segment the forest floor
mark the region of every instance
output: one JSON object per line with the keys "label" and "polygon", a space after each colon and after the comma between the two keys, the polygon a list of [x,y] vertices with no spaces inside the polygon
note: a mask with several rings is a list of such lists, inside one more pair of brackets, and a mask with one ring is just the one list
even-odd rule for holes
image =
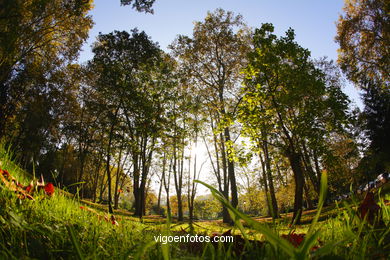
{"label": "forest floor", "polygon": [[[387,259],[390,251],[390,207],[387,201],[390,197],[388,185],[376,200],[380,209],[377,214],[379,221],[370,224],[360,219],[358,210],[360,201],[354,199],[323,207],[319,215],[316,209],[304,211],[301,225],[290,225],[292,214],[281,214],[281,218],[275,221],[268,217],[251,218],[238,212],[232,212],[233,216],[240,217],[234,226],[225,225],[221,220],[197,221],[189,225],[188,221],[179,222],[158,216],[146,216],[141,219],[133,216],[131,212],[124,210],[116,210],[114,218],[107,214],[106,206],[82,200],[56,188],[53,196],[45,190],[37,191],[29,199],[13,184],[17,181],[22,184],[30,183],[31,177],[10,160],[4,152],[0,151],[0,168],[7,171],[14,179],[2,177],[7,181],[0,184],[0,259],[99,259],[103,258],[114,259],[205,259],[283,259],[290,258],[301,259],[329,257],[333,259]],[[196,235],[211,236],[224,233],[234,236],[236,242],[224,245],[212,243],[161,243],[156,241],[156,236],[165,235]]]}

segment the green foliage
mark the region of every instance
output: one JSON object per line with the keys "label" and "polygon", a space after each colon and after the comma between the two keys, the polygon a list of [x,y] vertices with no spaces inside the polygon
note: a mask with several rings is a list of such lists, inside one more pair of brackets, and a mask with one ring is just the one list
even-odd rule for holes
{"label": "green foliage", "polygon": [[387,0],[361,0],[351,1],[345,1],[344,12],[339,18],[337,25],[337,33],[336,40],[340,45],[338,62],[340,63],[341,67],[351,81],[353,81],[359,87],[371,87],[380,89],[389,90],[390,84],[389,78],[390,72],[389,66],[390,60],[390,55],[388,51],[388,47],[390,42],[390,34],[388,29],[390,26],[390,6]]}
{"label": "green foliage", "polygon": [[[196,251],[192,251],[180,244],[176,243],[161,245],[155,242],[153,235],[176,235],[178,231],[189,228],[187,224],[178,225],[172,222],[170,218],[162,226],[157,223],[143,224],[134,218],[124,216],[119,222],[119,226],[114,226],[109,222],[98,219],[94,213],[80,209],[80,202],[68,197],[57,189],[55,196],[51,198],[37,197],[36,201],[24,200],[19,200],[15,193],[8,191],[1,183],[0,188],[0,257],[10,259],[18,258],[73,259],[116,258],[123,259],[131,257],[137,258],[152,259],[190,258],[199,259],[206,256],[217,259],[235,259],[240,258],[233,251],[231,246],[225,247],[208,244]],[[306,237],[300,247],[295,248],[279,234],[292,231],[282,223],[272,226],[255,221],[233,208],[219,192],[209,185],[205,184],[213,193],[216,199],[225,204],[235,218],[240,233],[248,239],[265,239],[266,243],[260,248],[253,248],[248,243],[245,247],[244,256],[260,259],[282,259],[291,258],[300,259],[329,257],[333,259],[337,257],[345,259],[361,259],[385,257],[385,253],[389,248],[389,232],[386,226],[390,220],[389,208],[384,205],[384,199],[389,199],[388,195],[379,198],[383,218],[384,226],[374,227],[356,217],[355,204],[347,204],[337,209],[336,218],[329,218],[325,221],[317,222],[325,193],[326,179],[323,175],[319,208],[313,219],[312,224],[308,227],[294,227],[300,230],[307,231]],[[215,231],[224,232],[228,228],[216,222],[200,222],[194,223],[195,231],[199,234],[208,235]],[[13,164],[9,154],[1,148],[1,157],[2,167],[13,173],[15,177],[21,178],[25,173],[19,170],[17,165]],[[309,249],[314,245],[320,245],[319,249],[313,250]],[[245,227],[239,220],[245,221]]]}
{"label": "green foliage", "polygon": [[261,129],[273,138],[288,133],[295,138],[299,136],[308,138],[313,142],[325,135],[328,130],[337,127],[330,124],[344,121],[348,103],[346,95],[341,92],[339,85],[327,84],[325,76],[310,60],[310,52],[297,44],[294,40],[294,32],[291,28],[286,32],[286,36],[278,39],[273,33],[273,24],[264,24],[260,29],[256,29],[254,39],[255,49],[249,54],[249,64],[244,73],[246,77],[245,85],[242,89],[243,95],[243,101],[240,105],[239,119],[242,123],[248,135],[254,140],[260,137]]}
{"label": "green foliage", "polygon": [[0,13],[1,20],[0,31],[2,35],[0,43],[0,138],[4,135],[5,124],[15,113],[20,103],[24,104],[28,91],[48,83],[51,74],[63,66],[76,59],[82,44],[88,37],[88,32],[92,25],[92,20],[88,13],[92,6],[92,1],[80,1],[76,0],[70,1],[59,0],[47,1],[36,0],[30,1],[15,1],[7,0],[2,2],[2,7]]}
{"label": "green foliage", "polygon": [[[273,34],[274,28],[272,24],[263,24],[261,28],[255,30],[253,39],[254,49],[249,53],[247,66],[244,70],[245,79],[241,92],[243,96],[242,101],[239,105],[238,118],[243,127],[244,134],[250,138],[256,151],[262,150],[267,152],[271,149],[288,158],[294,177],[296,190],[295,194],[294,211],[296,215],[302,205],[303,188],[305,175],[309,175],[314,187],[318,191],[320,172],[318,160],[330,154],[329,142],[336,133],[346,133],[345,129],[349,122],[348,109],[349,102],[347,97],[341,90],[341,84],[337,76],[338,72],[332,63],[322,60],[315,64],[310,58],[310,52],[295,41],[295,33],[290,28],[282,38]],[[316,174],[312,168],[310,160],[317,161]],[[309,157],[309,151],[317,155]]]}
{"label": "green foliage", "polygon": [[195,199],[194,204],[194,214],[196,218],[205,220],[210,219],[214,219],[218,218],[221,211],[221,206],[219,202],[209,195],[207,196],[199,196]]}
{"label": "green foliage", "polygon": [[340,44],[338,61],[343,71],[352,82],[359,88],[363,89],[363,101],[365,106],[364,111],[360,116],[364,119],[360,130],[365,132],[365,136],[369,139],[370,143],[365,145],[365,156],[359,164],[359,172],[365,177],[365,181],[369,181],[374,176],[383,171],[388,171],[390,167],[388,163],[390,156],[388,145],[383,145],[389,142],[390,111],[389,107],[390,85],[390,55],[388,49],[390,41],[390,35],[389,31],[390,23],[390,6],[387,0],[357,0],[355,1],[346,1],[343,9],[344,13],[340,15],[337,25],[337,32],[336,41]]}
{"label": "green foliage", "polygon": [[135,8],[137,11],[142,12],[149,13],[153,13],[152,5],[154,4],[155,0],[121,0],[121,5],[132,5],[132,8]]}
{"label": "green foliage", "polygon": [[[204,21],[195,23],[192,37],[179,36],[171,46],[177,61],[165,53],[144,33],[137,30],[100,34],[93,47],[94,57],[86,66],[73,64],[93,22],[88,13],[92,8],[92,1],[5,0],[0,5],[0,137],[13,144],[18,160],[25,169],[52,181],[76,194],[73,198],[58,188],[55,197],[49,198],[37,193],[34,201],[21,199],[0,182],[0,258],[78,259],[113,258],[167,259],[181,257],[228,259],[244,258],[301,259],[339,256],[347,258],[385,258],[380,249],[389,250],[389,211],[381,197],[382,222],[371,225],[357,217],[357,201],[342,206],[337,215],[330,205],[321,215],[327,182],[331,193],[347,192],[346,183],[359,183],[364,176],[354,169],[359,161],[358,147],[351,132],[353,127],[348,110],[349,102],[342,90],[342,77],[337,67],[325,59],[312,61],[309,51],[296,43],[294,31],[290,28],[283,37],[275,36],[273,24],[264,24],[254,32],[245,25],[241,16],[220,9],[208,13]],[[340,17],[337,39],[341,47],[339,61],[348,77],[365,90],[364,128],[371,144],[359,166],[361,172],[373,174],[389,169],[388,126],[389,109],[388,86],[388,5],[381,0],[359,1],[346,1],[345,16]],[[186,229],[209,235],[213,231],[227,231],[225,226],[216,222],[183,224],[182,209],[191,208],[199,219],[215,219],[221,216],[221,203],[224,223],[229,222],[228,210],[235,224],[233,235],[241,234],[246,241],[243,256],[235,251],[237,244],[221,245],[208,245],[157,244],[152,236],[180,234]],[[285,211],[291,208],[294,195],[294,215],[297,224],[302,212],[304,186],[309,197],[319,195],[317,213],[304,212],[303,222],[312,222],[310,226],[292,226],[306,232],[304,240],[297,249],[279,235],[294,232],[284,223],[292,217],[288,214],[263,225],[237,210],[241,208],[247,213],[258,214],[272,201],[269,210],[275,218],[279,216],[276,198]],[[203,164],[197,168],[196,157],[186,154],[186,149],[201,136],[207,143],[205,127],[209,126],[214,151],[208,151],[219,190],[206,183],[215,198],[206,195],[195,198],[197,184],[190,182],[199,177]],[[156,204],[157,197],[150,191],[151,175],[162,169],[164,173],[159,177],[169,195],[170,176],[174,176],[176,196],[170,196],[171,210],[179,219],[179,224],[174,223],[169,211],[165,225],[160,226],[161,219],[144,222],[143,215],[151,212],[164,213]],[[112,197],[130,210],[130,201],[134,201],[135,214],[141,218],[137,220],[124,211],[118,227],[101,218],[106,207],[89,202],[98,212],[80,209],[80,196],[105,201],[108,192],[109,202]],[[250,181],[239,201],[236,179],[237,166],[248,167],[256,152],[260,156],[264,174],[262,181],[268,194]],[[24,185],[32,179],[15,162],[10,150],[0,143],[0,168],[9,170]],[[138,11],[152,13],[155,0],[122,0],[121,5],[130,5]],[[238,144],[241,128],[245,136],[241,141],[251,140],[250,152]],[[252,238],[263,241],[259,249],[250,242]],[[163,164],[157,163],[156,151],[163,155]],[[129,186],[129,175],[133,178],[132,192]],[[289,164],[295,181],[291,183]],[[189,188],[186,196],[182,192],[183,187]]]}

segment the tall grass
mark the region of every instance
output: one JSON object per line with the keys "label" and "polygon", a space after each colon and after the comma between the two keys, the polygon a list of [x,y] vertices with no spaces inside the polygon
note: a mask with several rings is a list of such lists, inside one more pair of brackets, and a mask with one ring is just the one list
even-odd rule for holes
{"label": "tall grass", "polygon": [[[219,192],[208,184],[204,183],[218,200],[226,206],[235,222],[233,233],[242,235],[246,241],[245,250],[241,255],[234,251],[234,244],[214,246],[210,242],[195,250],[193,244],[184,245],[176,243],[168,244],[159,244],[154,241],[154,236],[163,235],[174,235],[189,226],[185,224],[174,224],[169,216],[165,224],[142,223],[134,218],[121,217],[118,227],[97,217],[96,213],[80,209],[81,203],[77,197],[70,197],[57,190],[53,197],[49,197],[42,193],[34,195],[35,200],[20,200],[16,194],[0,184],[0,259],[165,259],[299,259],[321,259],[325,257],[334,259],[385,259],[389,250],[389,208],[384,205],[384,198],[380,196],[384,226],[372,226],[356,217],[356,203],[339,205],[339,212],[337,216],[321,222],[318,221],[325,196],[326,186],[326,175],[322,177],[320,203],[317,213],[310,226],[295,226],[296,230],[306,231],[305,241],[296,249],[288,241],[280,237],[282,232],[291,232],[286,223],[280,221],[273,224],[261,224],[232,207]],[[32,176],[20,169],[14,161],[11,151],[0,144],[0,167],[9,171],[12,175],[25,184],[29,183]],[[207,226],[194,224],[188,230],[204,235],[211,235],[211,231],[220,231],[228,229],[211,222]],[[261,246],[248,242],[254,239],[262,241]],[[95,210],[100,216],[104,216],[105,211]],[[312,246],[320,246],[316,251],[312,250]]]}
{"label": "tall grass", "polygon": [[[236,226],[240,231],[243,237],[248,241],[248,230],[244,228],[241,220],[245,222],[250,228],[264,235],[266,242],[271,247],[263,254],[264,258],[281,259],[341,259],[388,259],[390,256],[390,240],[389,217],[389,210],[380,196],[380,204],[382,211],[378,218],[381,218],[381,223],[371,225],[357,216],[358,203],[355,197],[352,201],[352,205],[345,202],[336,218],[331,218],[321,223],[318,222],[326,196],[327,184],[327,177],[324,172],[321,177],[321,183],[318,208],[315,216],[310,225],[303,241],[297,248],[293,247],[288,241],[280,236],[278,227],[273,229],[252,219],[232,206],[222,193],[210,185],[200,181],[196,181],[209,189],[215,198],[228,208],[229,213],[234,220]],[[250,243],[245,243],[249,250],[253,250]],[[229,254],[222,257],[226,259],[232,258]],[[293,232],[293,226],[289,232]],[[316,244],[317,248],[313,248]]]}
{"label": "tall grass", "polygon": [[[77,198],[71,198],[56,190],[54,197],[48,197],[44,193],[34,194],[35,200],[19,199],[15,193],[7,189],[4,185],[0,183],[0,259],[19,259],[24,258],[49,259],[94,259],[106,258],[125,259],[134,254],[146,243],[153,240],[153,232],[143,232],[148,227],[140,222],[123,220],[119,221],[119,226],[115,226],[101,218],[94,213],[80,209],[81,205]],[[14,163],[10,151],[0,145],[0,154],[1,168],[7,170],[16,178],[26,185],[30,181],[23,170]],[[150,248],[149,255],[158,255],[159,248]],[[103,217],[105,212],[97,212]]]}

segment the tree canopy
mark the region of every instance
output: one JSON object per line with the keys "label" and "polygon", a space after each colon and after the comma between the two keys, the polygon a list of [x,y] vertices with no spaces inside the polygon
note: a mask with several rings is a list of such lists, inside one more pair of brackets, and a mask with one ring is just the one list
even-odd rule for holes
{"label": "tree canopy", "polygon": [[388,47],[390,43],[390,4],[384,0],[361,0],[353,1],[349,0],[345,1],[344,14],[340,16],[337,26],[337,32],[336,41],[340,44],[339,55],[339,62],[341,67],[348,77],[360,87],[370,86],[389,90],[390,86],[390,53]]}

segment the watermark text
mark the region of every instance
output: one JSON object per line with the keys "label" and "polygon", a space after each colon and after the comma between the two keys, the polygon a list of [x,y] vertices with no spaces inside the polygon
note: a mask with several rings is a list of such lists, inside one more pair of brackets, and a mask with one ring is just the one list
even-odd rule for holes
{"label": "watermark text", "polygon": [[202,242],[210,243],[208,242],[217,243],[219,242],[224,243],[228,243],[233,242],[234,239],[233,236],[215,236],[209,237],[211,236],[194,235],[186,234],[188,235],[172,236],[167,236],[163,235],[154,236],[154,238],[155,242],[164,244],[176,242],[174,243],[204,243]]}

